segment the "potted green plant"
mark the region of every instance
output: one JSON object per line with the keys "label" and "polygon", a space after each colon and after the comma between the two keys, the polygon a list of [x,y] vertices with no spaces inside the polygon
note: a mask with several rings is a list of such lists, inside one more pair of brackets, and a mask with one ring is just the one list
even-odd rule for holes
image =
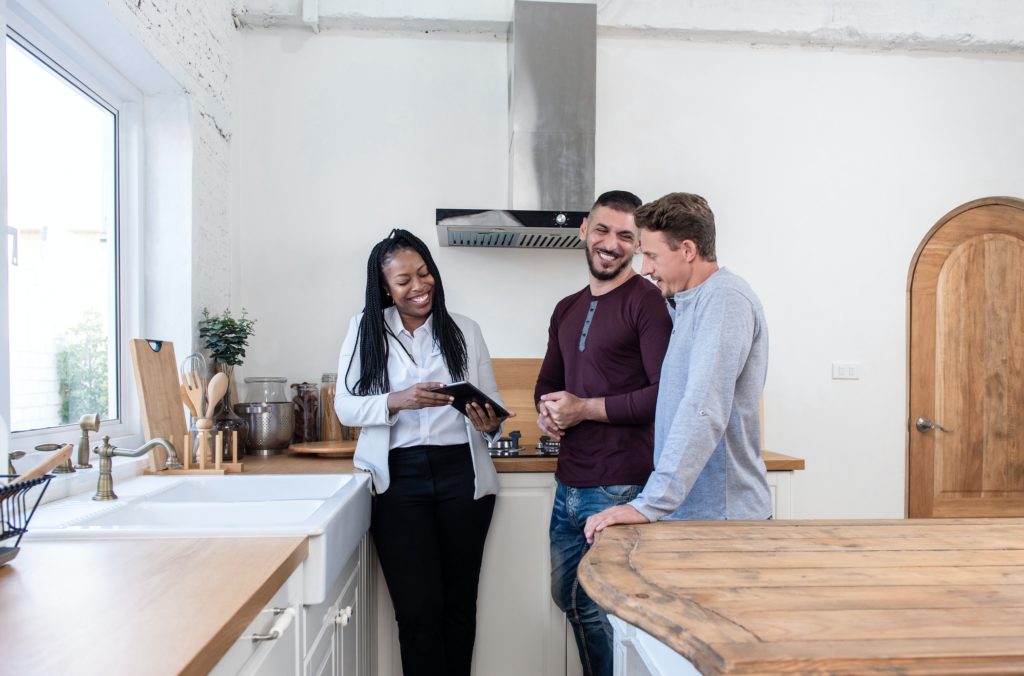
{"label": "potted green plant", "polygon": [[248,344],[248,338],[254,335],[254,325],[257,321],[246,318],[247,312],[243,308],[240,319],[232,318],[230,310],[226,310],[220,315],[211,315],[205,307],[203,311],[203,319],[198,322],[199,336],[205,339],[205,347],[209,350],[211,358],[228,378],[229,385],[221,402],[214,415],[214,435],[219,431],[224,431],[223,460],[231,460],[231,432],[238,432],[238,445],[240,452],[244,452],[248,431],[248,424],[234,412],[230,404],[232,375],[234,366],[242,364],[246,353],[245,348]]}

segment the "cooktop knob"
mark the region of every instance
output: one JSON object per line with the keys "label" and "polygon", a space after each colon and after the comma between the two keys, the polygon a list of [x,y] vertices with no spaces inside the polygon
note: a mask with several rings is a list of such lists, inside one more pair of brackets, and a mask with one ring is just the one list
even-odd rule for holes
{"label": "cooktop knob", "polygon": [[555,221],[557,225],[562,226],[567,223],[567,217],[565,213],[560,213],[555,216]]}

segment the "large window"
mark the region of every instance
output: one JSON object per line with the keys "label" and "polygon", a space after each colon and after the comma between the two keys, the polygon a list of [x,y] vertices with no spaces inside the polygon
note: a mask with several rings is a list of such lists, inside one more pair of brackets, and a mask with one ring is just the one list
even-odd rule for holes
{"label": "large window", "polygon": [[20,432],[77,423],[81,415],[98,413],[104,421],[118,418],[118,271],[117,110],[20,35],[8,29],[6,51],[8,207],[8,285],[9,295],[11,432]]}

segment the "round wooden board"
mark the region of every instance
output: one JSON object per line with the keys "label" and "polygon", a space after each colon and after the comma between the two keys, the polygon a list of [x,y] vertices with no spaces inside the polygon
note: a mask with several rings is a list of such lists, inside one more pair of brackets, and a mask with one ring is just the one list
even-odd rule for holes
{"label": "round wooden board", "polygon": [[353,456],[357,442],[355,440],[349,441],[340,440],[330,441],[312,442],[292,444],[288,449],[297,454],[304,454],[346,458]]}

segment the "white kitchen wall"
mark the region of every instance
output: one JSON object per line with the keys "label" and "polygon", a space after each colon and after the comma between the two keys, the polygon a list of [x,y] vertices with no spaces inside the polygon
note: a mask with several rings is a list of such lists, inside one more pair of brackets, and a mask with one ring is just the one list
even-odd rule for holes
{"label": "white kitchen wall", "polygon": [[336,369],[338,352],[350,318],[363,307],[367,257],[372,246],[397,226],[411,230],[433,246],[444,278],[449,309],[470,315],[484,327],[491,350],[497,356],[539,356],[543,353],[550,302],[584,286],[587,278],[581,253],[439,249],[434,226],[434,208],[504,207],[507,203],[506,48],[504,40],[393,39],[379,34],[313,33],[286,29],[242,33],[237,130],[241,244],[241,303],[259,322],[244,373],[310,379]]}
{"label": "white kitchen wall", "polygon": [[[910,258],[924,234],[945,212],[968,200],[991,195],[1024,195],[1023,57],[765,47],[666,40],[601,38],[598,43],[597,190],[626,188],[649,200],[676,189],[703,194],[717,214],[720,262],[749,280],[764,302],[771,334],[771,362],[766,392],[767,448],[807,459],[807,470],[798,473],[796,507],[799,518],[901,517],[903,512],[905,408],[905,284]],[[242,32],[233,86],[237,87],[235,130],[240,269],[237,299],[259,322],[242,375],[286,375],[293,383],[334,369],[349,318],[362,309],[368,249],[393,227],[407,227],[430,243],[442,271],[451,308],[479,321],[494,357],[541,357],[548,319],[557,300],[587,283],[582,253],[438,248],[433,223],[435,207],[500,207],[506,204],[506,54],[503,40],[398,36],[383,33],[276,29]],[[859,381],[831,381],[831,361],[860,361],[864,374]]]}
{"label": "white kitchen wall", "polygon": [[[1015,84],[1024,76],[1024,59],[791,48],[764,49],[664,41],[599,41],[597,172],[599,185],[634,183],[645,200],[677,189],[703,194],[716,213],[720,262],[747,279],[764,302],[771,339],[769,375],[765,394],[766,448],[807,459],[807,470],[797,473],[796,512],[800,518],[902,517],[904,492],[906,283],[910,260],[925,233],[944,213],[965,202],[990,195],[1024,196],[1024,90]],[[831,361],[859,361],[864,373],[859,381],[831,380]]]}

